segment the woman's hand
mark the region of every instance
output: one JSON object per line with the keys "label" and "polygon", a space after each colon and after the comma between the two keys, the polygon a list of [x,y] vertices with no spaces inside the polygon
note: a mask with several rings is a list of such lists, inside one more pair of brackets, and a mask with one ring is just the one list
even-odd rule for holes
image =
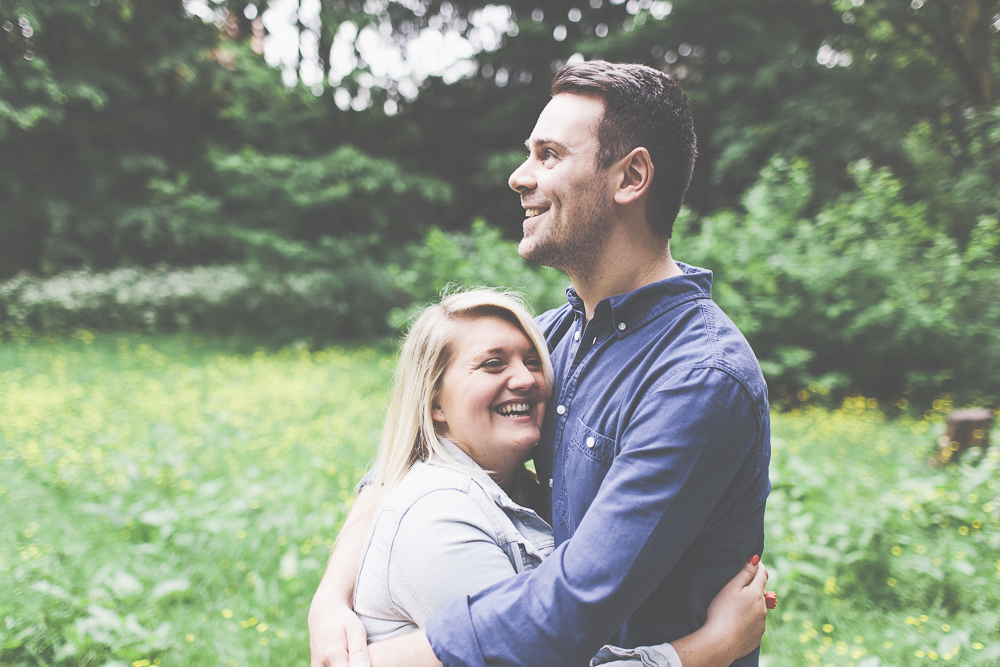
{"label": "woman's hand", "polygon": [[730,637],[732,649],[736,654],[736,658],[744,656],[759,646],[765,629],[766,608],[764,587],[768,577],[767,569],[759,562],[759,557],[754,556],[741,570],[714,598],[707,611],[706,627],[714,629],[722,635]]}
{"label": "woman's hand", "polygon": [[684,667],[706,667],[725,666],[749,653],[759,646],[765,629],[766,608],[764,587],[768,577],[767,569],[759,563],[759,558],[755,556],[720,590],[709,606],[705,625],[694,633],[671,643],[681,658]]}
{"label": "woman's hand", "polygon": [[310,648],[310,667],[370,667],[366,631],[361,621],[348,606],[325,600],[318,596],[313,600],[308,617]]}

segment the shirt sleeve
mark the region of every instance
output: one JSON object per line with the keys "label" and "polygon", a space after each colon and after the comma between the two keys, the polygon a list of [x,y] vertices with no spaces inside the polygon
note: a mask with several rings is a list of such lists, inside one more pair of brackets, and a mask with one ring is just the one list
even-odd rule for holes
{"label": "shirt sleeve", "polygon": [[647,393],[628,416],[628,426],[621,435],[620,450],[571,540],[561,544],[547,560],[527,575],[499,583],[484,593],[453,602],[427,622],[427,633],[436,655],[447,667],[497,665],[532,667],[584,664],[607,641],[666,576],[697,537],[740,470],[757,462],[752,450],[760,445],[762,430],[757,406],[744,386],[726,372],[711,368],[680,370]]}
{"label": "shirt sleeve", "polygon": [[589,667],[683,667],[679,656],[671,644],[665,643],[654,646],[645,646],[634,649],[624,649],[613,646],[605,646],[590,660]]}
{"label": "shirt sleeve", "polygon": [[394,606],[419,626],[423,626],[428,616],[438,611],[455,599],[476,593],[516,573],[504,550],[497,542],[489,516],[472,497],[460,490],[440,489],[424,495],[413,504],[400,519],[391,547],[388,572],[388,586]]}

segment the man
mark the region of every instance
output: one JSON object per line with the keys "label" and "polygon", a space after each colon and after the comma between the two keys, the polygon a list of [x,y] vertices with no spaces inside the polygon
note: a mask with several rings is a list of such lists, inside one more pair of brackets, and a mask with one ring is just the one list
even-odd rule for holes
{"label": "man", "polygon": [[[752,554],[761,554],[770,445],[766,389],[758,364],[743,336],[710,299],[710,272],[673,262],[668,241],[693,169],[696,141],[684,91],[664,74],[649,67],[592,62],[567,65],[554,78],[551,97],[527,142],[529,157],[509,178],[526,212],[520,255],[566,271],[572,282],[567,305],[538,318],[553,350],[556,383],[535,460],[540,481],[551,490],[550,517],[558,548],[539,568],[449,605],[400,646],[399,664],[489,665],[582,665],[605,642],[627,647],[671,641],[700,627],[712,597]],[[309,614],[314,665],[326,664],[327,643],[364,644],[344,606],[352,584],[337,568],[354,571],[371,508],[363,493],[349,520]],[[734,664],[757,665],[757,651]]]}

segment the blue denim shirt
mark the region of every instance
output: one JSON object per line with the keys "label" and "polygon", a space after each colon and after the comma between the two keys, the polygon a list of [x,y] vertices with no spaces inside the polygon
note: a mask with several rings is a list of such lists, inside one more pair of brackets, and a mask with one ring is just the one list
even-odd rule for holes
{"label": "blue denim shirt", "polygon": [[[539,317],[552,349],[557,382],[534,461],[540,477],[551,489],[551,518],[557,547],[551,556],[529,574],[500,582],[478,594],[458,599],[427,620],[426,630],[436,655],[445,665],[582,666],[604,642],[628,647],[672,641],[702,626],[710,600],[753,554],[763,552],[763,512],[769,488],[770,431],[766,386],[754,354],[742,334],[710,298],[711,272],[680,264],[684,274],[600,302],[584,331],[584,303],[569,289],[569,304]],[[734,664],[757,665],[757,651]]]}

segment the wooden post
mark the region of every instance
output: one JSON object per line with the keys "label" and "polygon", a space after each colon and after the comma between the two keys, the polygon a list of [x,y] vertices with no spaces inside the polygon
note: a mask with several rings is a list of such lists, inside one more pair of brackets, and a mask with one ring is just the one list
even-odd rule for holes
{"label": "wooden post", "polygon": [[952,412],[948,417],[946,432],[939,440],[937,452],[932,457],[930,462],[932,466],[940,466],[950,462],[957,461],[961,453],[973,446],[980,447],[984,449],[989,446],[989,432],[993,416],[992,410],[987,409],[967,409]]}

